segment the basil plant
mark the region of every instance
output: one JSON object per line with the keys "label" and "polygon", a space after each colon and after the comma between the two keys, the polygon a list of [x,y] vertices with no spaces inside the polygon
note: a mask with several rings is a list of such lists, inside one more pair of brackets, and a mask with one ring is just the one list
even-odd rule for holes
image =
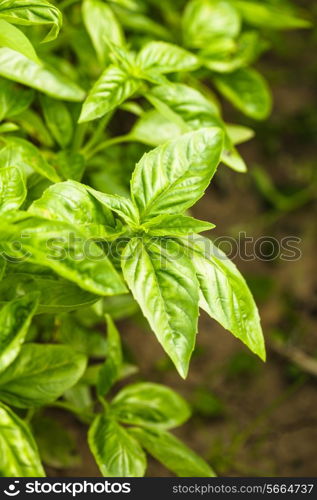
{"label": "basil plant", "polygon": [[248,168],[235,146],[253,136],[252,129],[223,121],[219,95],[253,120],[263,120],[270,114],[271,98],[267,83],[257,70],[250,67],[269,46],[271,30],[305,28],[310,23],[287,2],[224,0],[161,0],[82,0],[51,2],[44,0],[0,0],[0,8],[0,353],[0,476],[15,477],[45,476],[44,466],[61,469],[74,466],[79,459],[72,439],[60,421],[58,410],[71,412],[88,430],[88,444],[103,477],[144,476],[147,452],[178,476],[214,476],[211,466],[169,431],[188,420],[191,410],[183,398],[167,387],[138,378],[127,385],[121,381],[137,372],[137,367],[128,362],[113,318],[128,317],[141,310],[154,334],[181,377],[186,378],[198,331],[199,308],[204,310],[264,361],[265,349],[257,308],[245,281],[235,265],[201,233],[213,229],[212,222],[194,219],[189,210],[204,194],[220,163],[242,173]]}

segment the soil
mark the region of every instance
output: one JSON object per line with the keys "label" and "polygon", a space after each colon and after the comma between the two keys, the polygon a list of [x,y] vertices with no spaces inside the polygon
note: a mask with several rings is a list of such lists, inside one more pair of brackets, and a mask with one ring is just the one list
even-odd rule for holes
{"label": "soil", "polygon": [[[307,55],[309,47],[313,54],[316,46],[314,33],[304,32],[282,36],[286,46],[278,54],[265,58],[261,68],[273,82],[274,112],[266,124],[252,124],[258,136],[249,143],[239,148],[251,171],[247,175],[236,174],[223,166],[205,196],[193,210],[193,216],[214,222],[217,226],[210,236],[230,236],[236,238],[240,229],[255,239],[262,235],[273,237],[279,242],[286,236],[299,236],[301,256],[298,260],[282,260],[278,254],[275,259],[234,260],[249,281],[257,298],[268,348],[268,359],[265,364],[249,354],[242,344],[205,315],[201,314],[197,348],[193,358],[188,380],[182,381],[166,359],[154,336],[141,320],[120,322],[119,326],[131,359],[136,359],[141,371],[136,378],[164,383],[178,391],[194,404],[193,418],[176,433],[190,446],[207,459],[221,476],[317,476],[316,444],[317,440],[317,387],[315,378],[291,363],[273,349],[276,335],[282,336],[286,345],[294,345],[312,358],[317,352],[316,204],[311,192],[306,202],[294,210],[277,211],[258,187],[253,174],[255,167],[260,165],[282,192],[311,188],[314,179],[315,159],[313,154],[316,140],[316,120],[312,113],[315,105],[313,87],[317,79],[317,71],[311,62],[312,56]],[[83,466],[62,473],[69,476],[99,476],[85,443],[85,429],[67,417],[65,425],[72,427],[82,453]],[[156,463],[150,462],[148,476],[168,476],[168,472]],[[241,121],[241,116],[226,105],[225,114],[229,122]],[[211,401],[202,408],[202,401],[207,394],[212,394],[216,402],[214,408]],[[59,471],[49,470],[49,475],[58,475]]]}

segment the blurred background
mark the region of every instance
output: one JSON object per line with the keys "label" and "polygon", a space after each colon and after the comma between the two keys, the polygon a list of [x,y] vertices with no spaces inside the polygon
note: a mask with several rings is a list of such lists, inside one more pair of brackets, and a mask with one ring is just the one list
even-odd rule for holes
{"label": "blurred background", "polygon": [[[217,226],[209,236],[239,239],[242,245],[246,237],[251,238],[250,254],[257,238],[265,238],[254,260],[232,255],[236,264],[245,276],[253,292],[259,308],[267,344],[268,361],[264,364],[246,350],[241,343],[201,312],[197,349],[194,354],[188,379],[182,381],[138,313],[131,319],[118,321],[118,326],[124,339],[127,359],[140,365],[140,373],[135,377],[167,384],[185,396],[193,406],[193,418],[176,433],[189,445],[205,458],[221,476],[317,476],[316,442],[317,438],[317,327],[316,219],[317,168],[316,151],[317,123],[316,103],[317,65],[317,33],[314,29],[271,34],[272,47],[257,66],[270,83],[274,98],[274,107],[270,118],[262,123],[247,119],[223,100],[225,121],[247,125],[255,130],[255,138],[239,148],[249,168],[247,175],[238,174],[223,166],[219,170],[205,197],[194,207],[193,216],[214,222]],[[69,468],[65,476],[99,476],[85,442],[84,427],[62,414],[66,427],[70,427],[80,444],[83,465]],[[288,237],[297,238],[295,259],[283,259],[279,245]],[[147,474],[153,476],[167,476],[168,472],[153,461]],[[315,1],[299,1],[300,6],[307,8],[316,20],[317,8]],[[230,246],[224,241],[220,248],[230,253]],[[59,475],[58,469],[50,468],[49,475]]]}

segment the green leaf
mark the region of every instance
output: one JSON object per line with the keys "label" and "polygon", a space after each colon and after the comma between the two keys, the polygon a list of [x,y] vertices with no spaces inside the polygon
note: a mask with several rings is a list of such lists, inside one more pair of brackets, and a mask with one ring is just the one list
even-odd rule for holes
{"label": "green leaf", "polygon": [[168,119],[156,110],[150,110],[150,111],[143,113],[141,117],[137,120],[129,134],[132,140],[156,147],[182,134],[183,130],[178,124]]}
{"label": "green leaf", "polygon": [[2,403],[0,403],[0,447],[1,451],[0,472],[0,477],[45,477],[45,473],[41,464],[36,444],[32,435],[28,427],[18,416]]}
{"label": "green leaf", "polygon": [[48,164],[38,149],[30,142],[19,137],[7,136],[0,139],[6,144],[0,150],[0,167],[11,167],[11,166],[19,168],[25,175],[29,175],[34,171],[53,182],[58,182],[60,179],[55,170],[52,166]]}
{"label": "green leaf", "polygon": [[99,118],[113,110],[119,106],[130,97],[137,92],[140,86],[140,82],[130,76],[124,71],[117,66],[111,65],[103,72],[90,91],[88,96],[84,102],[79,120],[79,122],[85,122]]}
{"label": "green leaf", "polygon": [[93,454],[101,472],[104,477],[143,477],[146,469],[146,458],[139,444],[129,433],[126,429],[122,427],[112,418],[105,415],[98,415],[89,430],[88,441]]}
{"label": "green leaf", "polygon": [[188,405],[185,400],[172,390],[160,384],[148,383],[138,383],[128,386],[121,390],[112,401],[111,408],[118,420],[126,424],[133,425],[147,426],[164,429],[169,429],[183,424],[190,416],[190,410]]}
{"label": "green leaf", "polygon": [[285,29],[308,28],[311,26],[311,22],[308,20],[300,18],[289,9],[282,5],[280,6],[261,2],[234,0],[235,6],[240,12],[244,20],[249,24],[258,27],[273,29]]}
{"label": "green leaf", "polygon": [[143,220],[149,217],[153,217],[164,212],[170,213],[181,212],[193,205],[203,194],[216,170],[221,155],[223,135],[221,130],[216,128],[208,128],[186,134],[175,140],[162,145],[143,156],[137,165],[132,176],[131,185],[131,194]]}
{"label": "green leaf", "polygon": [[[83,289],[99,295],[111,295],[126,293],[126,287],[110,261],[101,248],[81,230],[66,222],[49,220],[25,214],[22,220],[13,222],[3,222],[0,237],[0,243],[6,247],[10,256],[29,260],[38,263],[51,269],[64,278],[74,282]],[[21,248],[15,250],[14,244],[19,244]]]}
{"label": "green leaf", "polygon": [[49,417],[37,416],[32,421],[32,428],[39,450],[41,458],[46,465],[59,469],[79,466],[80,462],[80,457],[76,449],[76,443],[73,437],[63,424]]}
{"label": "green leaf", "polygon": [[88,229],[92,225],[103,225],[108,224],[114,226],[114,220],[110,211],[102,206],[88,191],[85,186],[78,182],[69,180],[49,187],[44,191],[43,195],[30,206],[28,210],[32,214],[52,220],[56,220],[65,221]]}
{"label": "green leaf", "polygon": [[190,260],[186,257],[177,243],[168,239],[164,242],[148,241],[143,241],[139,238],[132,238],[126,247],[122,255],[122,265],[124,277],[141,309],[162,346],[172,360],[181,376],[185,378],[187,374],[190,358],[195,345],[198,315],[198,285],[194,270]]}
{"label": "green leaf", "polygon": [[191,217],[178,214],[179,215],[175,215],[163,214],[165,215],[158,216],[151,219],[142,226],[153,236],[180,236],[207,231],[214,228],[214,224],[196,219]]}
{"label": "green leaf", "polygon": [[42,95],[41,98],[41,103],[44,114],[46,124],[52,135],[59,145],[64,148],[69,144],[72,138],[73,134],[73,123],[71,115],[67,107],[63,102],[55,100],[49,97]]}
{"label": "green leaf", "polygon": [[0,213],[12,210],[17,209],[22,205],[26,197],[27,192],[23,176],[17,167],[5,167],[0,169]]}
{"label": "green leaf", "polygon": [[59,338],[61,343],[69,345],[73,348],[74,351],[84,354],[88,357],[99,358],[104,359],[108,352],[107,342],[104,336],[101,332],[86,328],[77,322],[75,320],[70,314],[66,314],[61,317],[60,321]]}
{"label": "green leaf", "polygon": [[233,144],[237,145],[245,142],[251,139],[255,136],[255,132],[251,129],[242,125],[230,124],[226,123],[226,129],[229,137]]}
{"label": "green leaf", "polygon": [[190,0],[186,6],[183,17],[183,37],[186,45],[190,47],[199,48],[204,48],[210,44],[213,40],[223,36],[235,38],[239,33],[241,23],[239,14],[235,7],[230,1],[222,0]]}
{"label": "green leaf", "polygon": [[171,83],[155,87],[151,90],[151,94],[165,104],[175,113],[181,117],[190,127],[195,129],[200,128],[203,126],[222,126],[219,110],[217,105],[206,97],[199,91],[187,85],[179,83]]}
{"label": "green leaf", "polygon": [[58,35],[62,25],[62,15],[58,8],[45,0],[34,0],[30,1],[26,0],[2,0],[0,6],[0,17],[5,19],[11,23],[21,25],[27,26],[46,25],[51,26],[50,30],[43,41],[46,42],[54,40]]}
{"label": "green leaf", "polygon": [[141,117],[132,130],[131,134],[134,139],[152,145],[157,145],[166,141],[168,133],[171,138],[179,136],[184,132],[184,128],[196,130],[206,127],[218,127],[223,129],[225,135],[224,148],[222,152],[221,159],[225,164],[237,171],[242,172],[246,171],[246,166],[243,160],[232,144],[226,130],[226,127],[220,116],[218,108],[215,104],[198,91],[183,84],[169,84],[155,87],[151,91],[147,96],[151,95],[151,102],[156,103],[158,108],[162,115],[158,115],[155,111],[151,111]]}
{"label": "green leaf", "polygon": [[268,87],[263,77],[255,70],[247,68],[241,68],[229,74],[219,74],[214,77],[214,82],[218,90],[236,107],[249,117],[256,119],[261,120],[267,117],[271,110],[271,95]]}
{"label": "green leaf", "polygon": [[0,121],[6,118],[11,118],[21,113],[29,107],[32,101],[34,96],[34,91],[20,87],[14,83],[7,80],[3,78],[0,78]]}
{"label": "green leaf", "polygon": [[221,250],[214,246],[211,240],[198,235],[195,240],[185,242],[189,245],[189,252],[196,270],[201,292],[200,305],[207,313],[235,336],[245,343],[250,350],[259,356],[263,360],[266,358],[264,340],[257,308],[251,293],[244,279],[236,267]]}
{"label": "green leaf", "polygon": [[123,363],[122,349],[120,335],[110,315],[106,314],[107,330],[107,338],[108,344],[107,360],[101,368],[99,373],[97,387],[98,396],[105,396],[115,382],[119,379]]}
{"label": "green leaf", "polygon": [[29,328],[33,316],[37,308],[38,302],[38,293],[30,293],[29,295],[13,300],[2,307],[0,311],[0,373],[4,370],[12,363],[19,353]]}
{"label": "green leaf", "polygon": [[173,435],[165,431],[160,431],[151,429],[132,428],[130,432],[140,443],[146,450],[150,454],[167,468],[180,477],[214,477],[215,473],[205,461]]}
{"label": "green leaf", "polygon": [[256,31],[245,31],[239,38],[233,50],[223,53],[214,51],[212,47],[201,51],[199,55],[203,64],[208,68],[213,71],[221,73],[229,73],[238,69],[252,64],[263,50],[263,43]]}
{"label": "green leaf", "polygon": [[56,99],[71,101],[81,101],[85,98],[85,93],[78,85],[67,78],[63,75],[52,69],[36,63],[23,55],[9,48],[0,48],[0,75],[4,77],[40,91]]}
{"label": "green leaf", "polygon": [[114,211],[118,215],[125,221],[129,224],[134,225],[132,224],[138,223],[138,215],[135,208],[130,199],[122,196],[103,193],[87,186],[86,187],[87,191],[97,200],[110,210]]}
{"label": "green leaf", "polygon": [[171,34],[167,28],[159,22],[157,22],[150,18],[140,13],[135,12],[131,16],[131,11],[122,9],[117,9],[117,16],[122,25],[130,31],[143,34],[147,34],[151,37],[156,38],[163,40],[171,40]]}
{"label": "green leaf", "polygon": [[[9,48],[14,50],[22,54],[29,59],[35,62],[40,64],[40,61],[37,55],[33,46],[29,40],[22,31],[17,28],[6,21],[0,18],[0,46]],[[1,14],[1,3],[0,5],[0,16]]]}
{"label": "green leaf", "polygon": [[191,71],[197,69],[199,66],[199,62],[196,56],[176,45],[170,43],[158,41],[159,42],[153,41],[145,45],[138,55],[136,63],[143,71],[155,70],[161,73],[172,73],[180,71]]}
{"label": "green leaf", "polygon": [[[60,278],[55,275],[49,276],[43,276],[35,274],[31,274],[20,272],[12,273],[9,269],[5,280],[2,284],[0,281],[0,293],[5,295],[6,300],[13,299],[16,295],[21,293],[28,294],[34,291],[40,292],[37,314],[50,313],[54,313],[58,314],[62,312],[75,310],[87,307],[95,302],[98,298],[97,296],[79,288],[76,284]],[[15,267],[17,263],[12,266]]]}
{"label": "green leaf", "polygon": [[29,408],[42,406],[56,400],[68,389],[76,384],[85,371],[86,365],[86,357],[76,352],[71,348],[67,346],[43,344],[30,344],[23,345],[18,356],[5,371],[0,374],[0,399],[6,403],[19,408]]}
{"label": "green leaf", "polygon": [[110,7],[100,0],[84,0],[82,4],[83,20],[93,44],[101,64],[105,64],[109,57],[109,48],[105,42],[108,40],[117,45],[123,45],[124,41],[124,36],[120,25],[115,15]]}
{"label": "green leaf", "polygon": [[52,163],[56,164],[57,169],[62,178],[66,180],[70,180],[81,181],[85,170],[86,164],[85,158],[82,154],[65,150],[61,151],[60,150],[52,161]]}

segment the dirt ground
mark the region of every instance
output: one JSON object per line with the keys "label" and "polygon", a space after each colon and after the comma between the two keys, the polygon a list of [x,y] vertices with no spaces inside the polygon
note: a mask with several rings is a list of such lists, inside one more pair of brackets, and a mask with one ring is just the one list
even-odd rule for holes
{"label": "dirt ground", "polygon": [[[140,367],[138,378],[166,384],[178,391],[192,402],[194,410],[192,419],[176,433],[189,445],[208,460],[220,476],[317,476],[316,444],[317,440],[317,391],[316,378],[287,359],[287,346],[294,346],[311,358],[316,358],[317,350],[316,205],[314,199],[316,183],[316,160],[313,152],[316,144],[317,121],[312,109],[316,106],[313,89],[317,79],[317,63],[312,63],[312,54],[316,52],[316,35],[306,32],[285,36],[285,46],[279,46],[278,53],[265,57],[261,67],[273,84],[275,106],[272,115],[266,124],[255,124],[257,138],[239,148],[251,170],[247,175],[237,174],[222,166],[206,195],[193,210],[196,217],[214,222],[217,227],[210,236],[237,236],[239,231],[245,231],[250,237],[273,236],[279,243],[285,236],[296,236],[302,240],[298,245],[302,255],[297,261],[285,261],[280,258],[244,261],[236,257],[235,262],[245,275],[254,291],[259,307],[268,348],[268,361],[264,364],[248,353],[242,344],[205,315],[201,314],[197,348],[193,358],[188,380],[182,381],[166,359],[154,336],[142,321],[124,321],[119,324],[130,359],[135,360]],[[257,166],[262,167],[277,188],[285,194],[307,189],[307,197],[297,203],[297,208],[277,209],[258,183],[254,171]],[[81,467],[67,471],[67,476],[99,476],[98,472],[87,449],[83,428],[67,418],[64,425],[71,426],[82,451],[83,463]],[[165,476],[170,474],[156,463],[150,462],[148,476]],[[226,105],[225,114],[229,121],[241,120],[241,116]],[[283,353],[277,353],[276,343],[277,334],[284,341]],[[49,475],[60,475],[58,471],[50,470]]]}

